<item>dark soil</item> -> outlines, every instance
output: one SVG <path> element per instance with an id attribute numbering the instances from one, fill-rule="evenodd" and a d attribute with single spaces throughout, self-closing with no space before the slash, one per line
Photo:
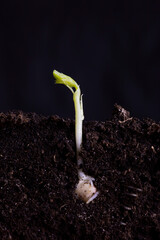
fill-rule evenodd
<path id="1" fill-rule="evenodd" d="M 150 119 L 140 120 L 136 118 L 130 118 L 129 113 L 116 104 L 112 120 L 103 122 L 84 122 L 83 147 L 81 154 L 84 162 L 83 169 L 86 174 L 95 178 L 95 185 L 100 192 L 97 198 L 92 202 L 87 204 L 78 199 L 74 193 L 75 187 L 78 182 L 74 135 L 74 121 L 62 119 L 56 116 L 46 117 L 35 114 L 27 114 L 20 112 L 0 113 L 0 240 L 12 240 L 67 239 L 98 239 L 123 239 L 127 240 L 132 239 L 137 240 L 160 239 L 160 125 Z"/>

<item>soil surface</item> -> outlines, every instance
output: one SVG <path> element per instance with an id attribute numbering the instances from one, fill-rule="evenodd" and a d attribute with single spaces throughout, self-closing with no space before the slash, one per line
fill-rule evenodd
<path id="1" fill-rule="evenodd" d="M 103 122 L 84 122 L 83 135 L 83 148 L 81 154 L 83 161 L 83 169 L 86 174 L 95 178 L 94 184 L 100 193 L 96 199 L 87 205 L 75 196 L 75 188 L 78 181 L 74 134 L 74 121 L 68 119 L 64 120 L 56 116 L 46 117 L 38 115 L 34 113 L 12 112 L 0 114 L 0 240 L 20 240 L 58 239 L 62 240 L 99 239 L 127 240 L 132 239 L 137 240 L 160 239 L 160 124 L 150 119 L 141 120 L 130 117 L 129 112 L 115 104 L 112 120 Z"/>

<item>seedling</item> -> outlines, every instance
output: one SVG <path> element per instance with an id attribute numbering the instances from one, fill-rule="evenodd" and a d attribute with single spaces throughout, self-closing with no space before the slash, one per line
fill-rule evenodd
<path id="1" fill-rule="evenodd" d="M 85 174 L 79 167 L 83 163 L 81 159 L 79 158 L 79 154 L 81 150 L 82 142 L 82 128 L 84 116 L 83 111 L 83 103 L 80 88 L 76 82 L 70 77 L 55 70 L 53 72 L 53 76 L 54 76 L 56 80 L 55 84 L 63 84 L 69 88 L 73 94 L 73 98 L 75 110 L 75 137 L 76 145 L 77 161 L 78 169 L 79 181 L 76 187 L 75 193 L 84 201 L 87 203 L 91 202 L 93 199 L 97 197 L 98 193 L 98 192 L 94 186 L 93 182 L 94 178 L 91 177 L 86 175 Z"/>

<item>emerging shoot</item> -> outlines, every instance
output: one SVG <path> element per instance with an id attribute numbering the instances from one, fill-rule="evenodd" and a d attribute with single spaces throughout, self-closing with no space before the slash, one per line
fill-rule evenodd
<path id="1" fill-rule="evenodd" d="M 77 83 L 70 77 L 62 73 L 57 72 L 59 71 L 54 70 L 53 72 L 53 76 L 54 76 L 56 80 L 55 84 L 63 84 L 69 88 L 73 94 L 73 98 L 75 110 L 75 135 L 76 145 L 77 159 L 77 163 L 78 167 L 82 164 L 82 160 L 79 157 L 79 152 L 81 151 L 82 141 L 82 126 L 84 117 L 83 110 L 83 105 L 81 92 L 79 87 Z M 84 174 L 84 173 L 80 168 L 78 171 L 79 179 L 79 183 L 78 183 L 75 191 L 78 196 L 84 201 L 87 203 L 91 202 L 93 199 L 97 197 L 98 193 L 96 189 L 93 184 L 94 178 L 91 177 Z"/>
<path id="2" fill-rule="evenodd" d="M 72 78 L 59 72 L 55 70 L 53 72 L 53 76 L 54 76 L 56 80 L 55 83 L 58 84 L 63 84 L 67 86 L 71 91 L 73 94 L 73 98 L 75 110 L 75 134 L 76 144 L 77 158 L 77 162 L 79 166 L 79 158 L 78 160 L 80 149 L 81 151 L 82 137 L 82 125 L 84 117 L 83 112 L 83 106 L 82 97 L 80 89 L 78 85 Z"/>

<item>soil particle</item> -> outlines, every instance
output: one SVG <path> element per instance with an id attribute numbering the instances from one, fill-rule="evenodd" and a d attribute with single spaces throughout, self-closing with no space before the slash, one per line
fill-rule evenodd
<path id="1" fill-rule="evenodd" d="M 18 111 L 0 114 L 0 239 L 4 240 L 61 239 L 98 239 L 115 240 L 160 239 L 160 124 L 150 119 L 141 120 L 130 116 L 130 113 L 118 105 L 115 105 L 112 120 L 103 122 L 84 122 L 83 135 L 83 147 L 80 155 L 83 160 L 83 170 L 86 174 L 95 178 L 94 186 L 100 191 L 98 196 L 93 202 L 86 204 L 75 196 L 75 189 L 78 179 L 75 149 L 74 130 L 74 121 L 68 119 L 64 120 L 56 116 L 45 117 L 32 113 L 25 113 Z"/>

